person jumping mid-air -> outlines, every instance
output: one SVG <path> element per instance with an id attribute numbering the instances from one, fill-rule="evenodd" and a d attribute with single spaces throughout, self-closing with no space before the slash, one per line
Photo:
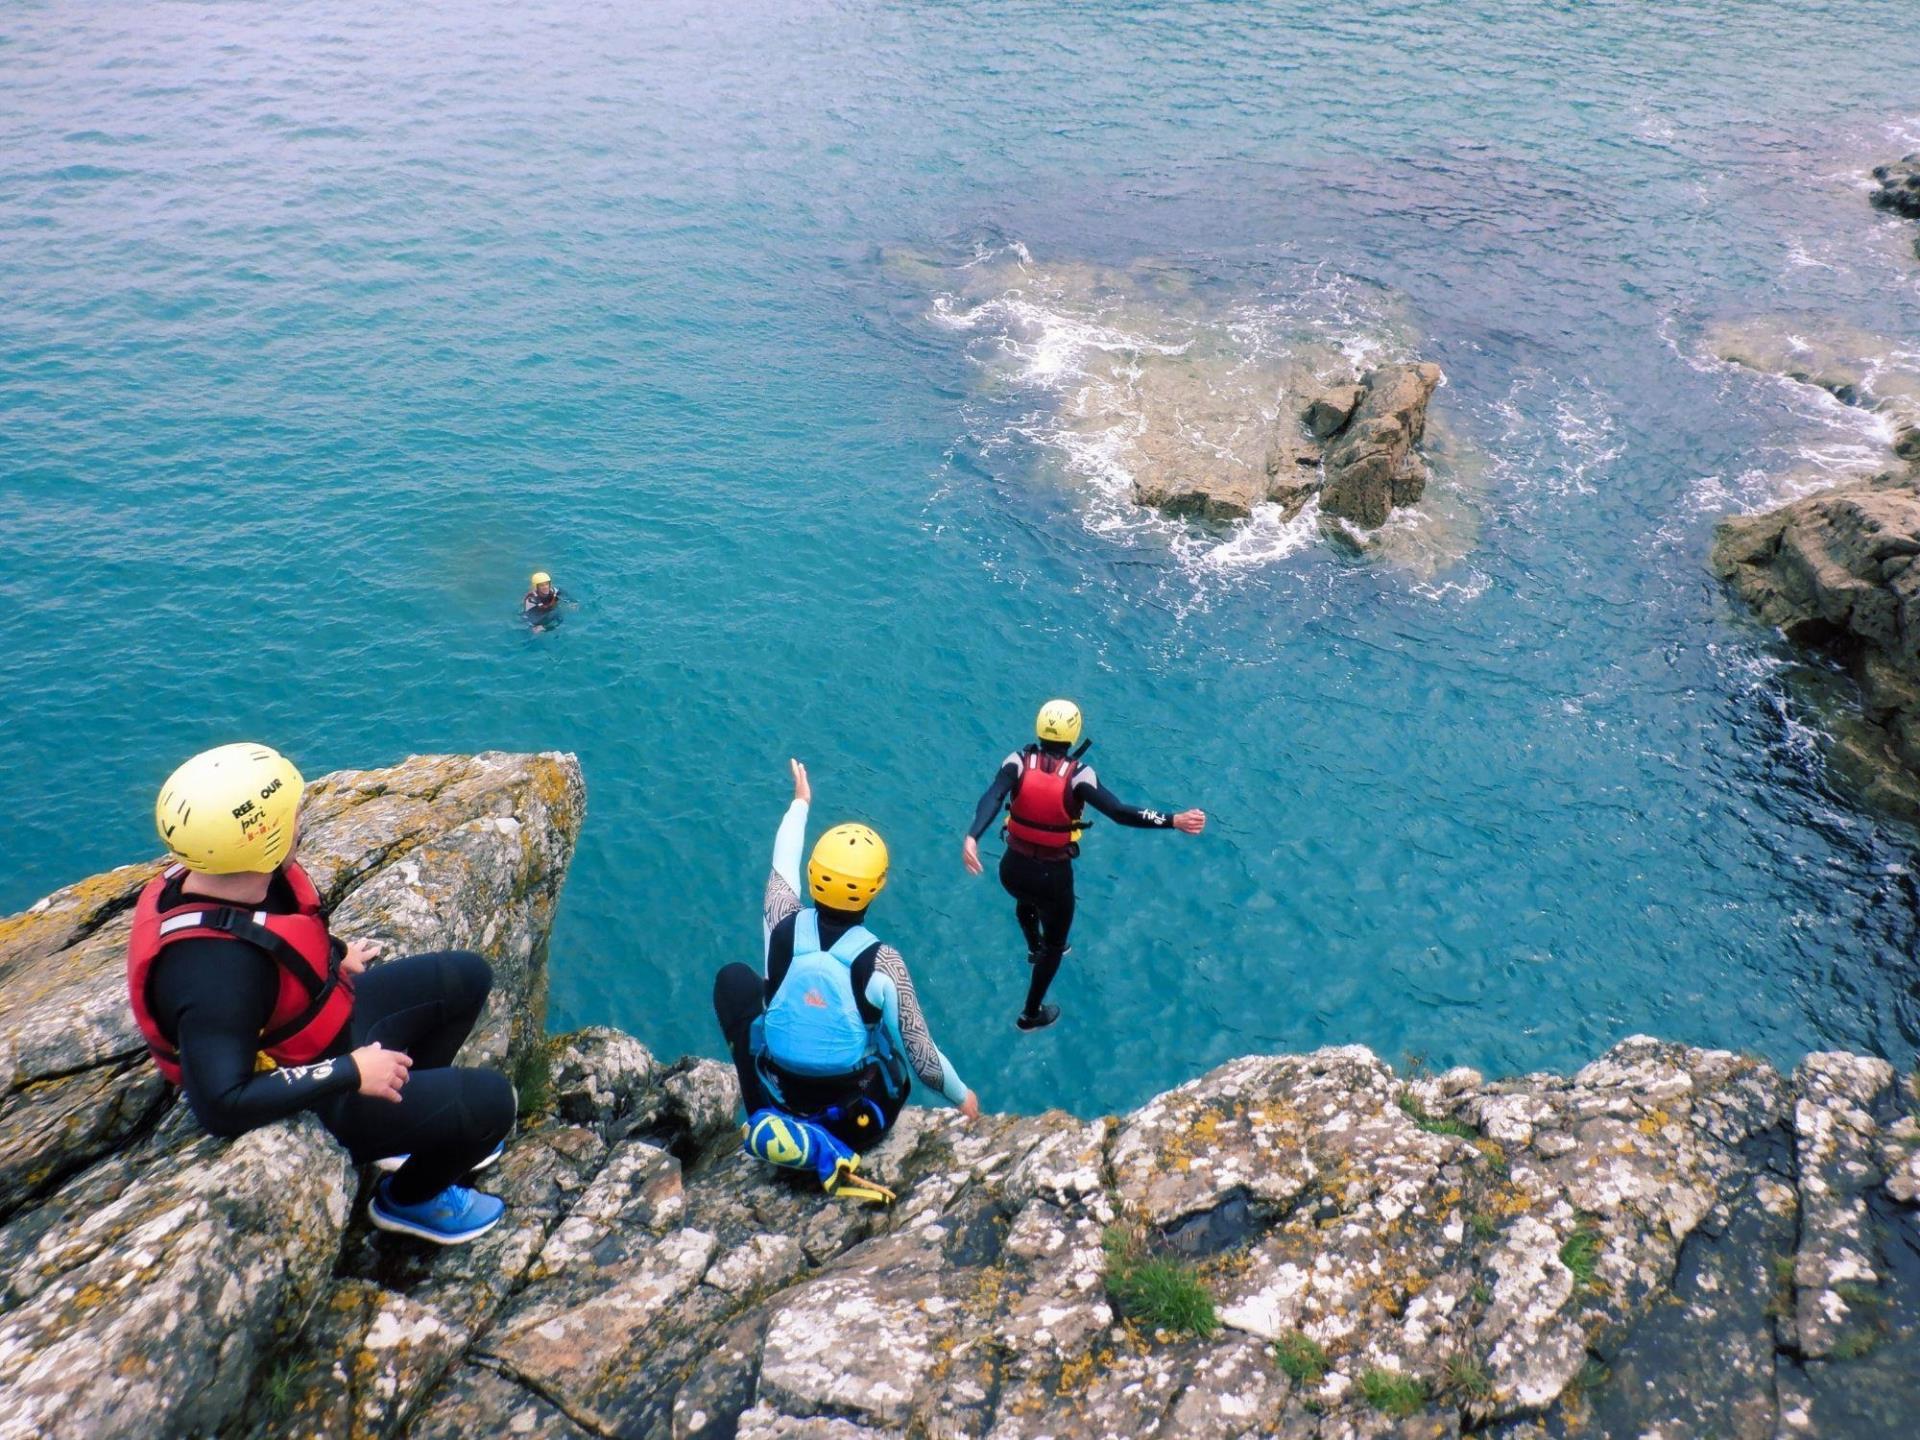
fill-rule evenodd
<path id="1" fill-rule="evenodd" d="M 801 905 L 799 867 L 811 796 L 805 767 L 793 760 L 794 798 L 779 827 L 764 902 L 764 975 L 738 961 L 725 966 L 715 979 L 714 1008 L 735 1064 L 747 1121 L 745 1149 L 769 1164 L 816 1174 L 829 1195 L 887 1203 L 894 1193 L 858 1172 L 858 1156 L 881 1140 L 904 1106 L 913 1077 L 960 1108 L 969 1120 L 979 1116 L 978 1100 L 933 1041 L 902 955 L 865 928 L 866 911 L 887 880 L 888 854 L 879 836 L 865 825 L 843 824 L 824 833 L 806 865 L 810 907 Z"/>
<path id="2" fill-rule="evenodd" d="M 1075 704 L 1058 698 L 1042 706 L 1036 721 L 1036 741 L 1007 756 L 978 803 L 973 823 L 963 842 L 963 864 L 972 875 L 984 871 L 977 844 L 1004 804 L 1007 808 L 1003 831 L 1007 847 L 999 866 L 999 881 L 1016 902 L 1015 913 L 1026 942 L 1032 972 L 1027 998 L 1016 1024 L 1022 1030 L 1036 1030 L 1055 1023 L 1060 1009 L 1045 998 L 1066 952 L 1075 908 L 1072 861 L 1078 854 L 1087 803 L 1118 824 L 1136 828 L 1172 828 L 1197 836 L 1207 824 L 1203 810 L 1190 809 L 1174 814 L 1126 805 L 1101 784 L 1093 768 L 1080 762 L 1091 741 L 1079 743 L 1083 717 Z"/>

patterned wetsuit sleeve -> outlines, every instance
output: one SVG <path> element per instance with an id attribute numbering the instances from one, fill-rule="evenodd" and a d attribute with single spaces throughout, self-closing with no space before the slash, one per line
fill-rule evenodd
<path id="1" fill-rule="evenodd" d="M 1018 755 L 1008 757 L 997 772 L 993 781 L 980 798 L 969 833 L 976 841 L 984 834 L 1010 794 L 1020 769 Z"/>
<path id="2" fill-rule="evenodd" d="M 1137 828 L 1172 828 L 1172 814 L 1148 807 L 1130 807 L 1105 787 L 1092 769 L 1083 769 L 1074 778 L 1074 791 L 1096 809 L 1119 825 Z"/>
<path id="3" fill-rule="evenodd" d="M 919 1004 L 912 980 L 903 958 L 892 946 L 882 944 L 875 957 L 875 972 L 891 980 L 897 996 L 897 1037 L 915 1074 L 923 1084 L 938 1091 L 952 1104 L 961 1105 L 969 1092 L 953 1066 L 936 1045 Z"/>
<path id="4" fill-rule="evenodd" d="M 807 802 L 795 799 L 785 814 L 777 831 L 771 868 L 763 901 L 763 956 L 774 929 L 780 922 L 800 909 L 800 856 L 803 848 L 808 811 Z"/>

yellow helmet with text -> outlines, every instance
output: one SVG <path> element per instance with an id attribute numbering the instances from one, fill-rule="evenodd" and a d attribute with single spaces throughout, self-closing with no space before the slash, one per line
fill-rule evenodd
<path id="1" fill-rule="evenodd" d="M 177 768 L 162 786 L 155 807 L 156 828 L 172 857 L 192 871 L 213 874 L 273 871 L 285 861 L 294 844 L 297 814 L 304 789 L 304 779 L 293 764 L 273 748 L 255 743 L 235 743 L 203 751 Z"/>
<path id="2" fill-rule="evenodd" d="M 864 824 L 850 823 L 838 825 L 823 834 L 813 848 L 807 868 L 809 894 L 815 903 L 840 911 L 863 911 L 880 892 L 886 883 L 889 861 L 887 847 L 876 832 Z"/>
<path id="3" fill-rule="evenodd" d="M 1071 744 L 1079 739 L 1082 729 L 1082 715 L 1077 705 L 1067 699 L 1053 699 L 1041 707 L 1036 720 L 1036 735 L 1042 741 L 1054 741 Z"/>

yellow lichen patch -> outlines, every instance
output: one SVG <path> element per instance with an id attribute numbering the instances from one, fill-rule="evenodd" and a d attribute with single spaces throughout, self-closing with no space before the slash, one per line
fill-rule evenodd
<path id="1" fill-rule="evenodd" d="M 1663 1109 L 1656 1108 L 1638 1121 L 1635 1127 L 1642 1135 L 1652 1138 L 1658 1135 L 1660 1131 L 1672 1122 L 1672 1117 Z"/>
<path id="2" fill-rule="evenodd" d="M 1519 1186 L 1509 1183 L 1497 1187 L 1487 1198 L 1484 1210 L 1499 1218 L 1511 1218 L 1529 1212 L 1535 1203 L 1534 1197 Z"/>

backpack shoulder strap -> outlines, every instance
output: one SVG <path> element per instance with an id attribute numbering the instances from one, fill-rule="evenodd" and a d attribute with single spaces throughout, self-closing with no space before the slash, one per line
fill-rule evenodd
<path id="1" fill-rule="evenodd" d="M 877 955 L 882 943 L 868 935 L 869 942 L 855 958 L 850 967 L 850 975 L 855 1001 L 863 1022 L 870 1026 L 878 1025 L 884 1017 L 884 1011 L 870 1000 L 867 993 L 874 972 Z"/>

